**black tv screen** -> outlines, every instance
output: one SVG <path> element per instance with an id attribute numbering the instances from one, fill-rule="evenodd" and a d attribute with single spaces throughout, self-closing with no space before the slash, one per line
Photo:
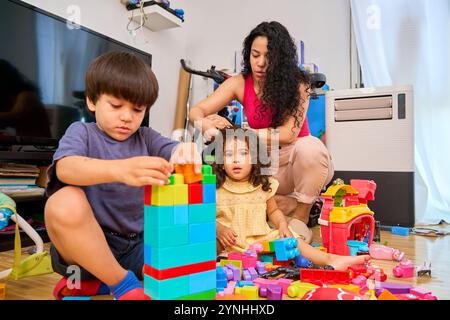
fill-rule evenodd
<path id="1" fill-rule="evenodd" d="M 38 141 L 48 145 L 56 145 L 69 125 L 75 121 L 91 122 L 96 120 L 87 112 L 84 95 L 86 70 L 93 59 L 106 52 L 118 50 L 132 52 L 141 57 L 151 66 L 151 55 L 83 27 L 77 27 L 63 19 L 32 6 L 16 0 L 1 0 L 0 5 L 0 143 L 7 141 L 18 144 L 34 144 Z M 147 116 L 142 125 L 149 125 Z"/>

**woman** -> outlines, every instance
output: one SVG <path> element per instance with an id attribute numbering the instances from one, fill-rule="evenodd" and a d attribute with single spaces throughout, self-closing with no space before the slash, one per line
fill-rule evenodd
<path id="1" fill-rule="evenodd" d="M 326 148 L 320 140 L 310 135 L 306 114 L 308 109 L 310 84 L 307 75 L 298 68 L 298 59 L 296 45 L 285 27 L 276 21 L 260 23 L 245 39 L 243 45 L 243 72 L 226 80 L 214 93 L 191 108 L 189 115 L 191 122 L 205 134 L 207 139 L 217 134 L 218 130 L 230 124 L 216 113 L 233 100 L 237 100 L 243 105 L 249 126 L 256 131 L 261 138 L 270 136 L 270 129 L 277 129 L 279 133 L 279 170 L 274 176 L 280 183 L 275 200 L 284 214 L 292 214 L 293 219 L 289 225 L 307 240 L 311 241 L 311 232 L 306 226 L 311 208 L 323 187 L 331 181 L 334 171 L 330 156 Z"/>

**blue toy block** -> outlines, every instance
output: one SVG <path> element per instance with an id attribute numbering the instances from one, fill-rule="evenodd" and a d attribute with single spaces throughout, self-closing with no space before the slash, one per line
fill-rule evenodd
<path id="1" fill-rule="evenodd" d="M 214 184 L 203 184 L 203 203 L 216 203 L 216 185 Z"/>
<path id="2" fill-rule="evenodd" d="M 165 280 L 158 280 L 144 274 L 144 292 L 148 295 L 155 300 L 169 300 L 184 296 L 189 295 L 189 276 L 182 276 Z"/>
<path id="3" fill-rule="evenodd" d="M 313 266 L 312 262 L 308 259 L 300 255 L 299 255 L 295 257 L 295 265 L 300 268 L 311 268 Z"/>
<path id="4" fill-rule="evenodd" d="M 157 229 L 161 227 L 170 227 L 174 225 L 174 206 L 144 206 L 144 230 L 146 231 L 154 229 Z"/>
<path id="5" fill-rule="evenodd" d="M 409 228 L 396 226 L 393 226 L 391 229 L 391 233 L 396 235 L 407 236 L 409 235 Z"/>
<path id="6" fill-rule="evenodd" d="M 189 227 L 186 223 L 185 225 L 180 225 L 169 227 L 162 227 L 158 229 L 146 229 L 146 232 L 144 234 L 144 244 L 152 246 L 156 248 L 161 248 L 179 246 L 185 245 L 189 244 Z"/>
<path id="7" fill-rule="evenodd" d="M 218 291 L 222 291 L 227 287 L 228 281 L 226 275 L 226 273 L 223 267 L 217 266 L 216 269 L 216 290 Z"/>
<path id="8" fill-rule="evenodd" d="M 193 294 L 217 288 L 216 287 L 216 270 L 209 270 L 211 271 L 199 272 L 201 273 L 196 273 L 189 275 L 189 294 Z"/>
<path id="9" fill-rule="evenodd" d="M 179 225 L 188 224 L 188 205 L 177 205 L 173 207 L 174 211 L 174 223 L 175 225 Z"/>
<path id="10" fill-rule="evenodd" d="M 144 264 L 146 264 L 150 266 L 152 266 L 152 247 L 144 243 Z"/>
<path id="11" fill-rule="evenodd" d="M 294 238 L 284 238 L 282 239 L 274 240 L 273 242 L 275 251 L 276 259 L 279 261 L 286 261 L 290 259 L 293 259 L 300 254 L 300 253 L 297 247 L 298 243 L 298 240 Z"/>
<path id="12" fill-rule="evenodd" d="M 92 300 L 92 297 L 88 296 L 65 296 L 67 297 L 63 297 L 62 300 Z"/>
<path id="13" fill-rule="evenodd" d="M 162 270 L 197 263 L 215 260 L 216 258 L 216 241 L 210 241 L 208 242 L 191 244 L 182 246 L 175 247 L 159 248 L 151 247 L 150 257 L 146 257 L 145 253 L 147 245 L 144 244 L 144 262 L 149 265 L 158 270 Z"/>
<path id="14" fill-rule="evenodd" d="M 216 205 L 211 203 L 209 204 L 192 204 L 188 206 L 189 213 L 189 224 L 201 223 L 214 222 L 216 221 Z"/>
<path id="15" fill-rule="evenodd" d="M 263 262 L 272 263 L 272 265 L 274 261 L 274 257 L 271 255 L 261 255 L 260 257 L 260 261 Z"/>
<path id="16" fill-rule="evenodd" d="M 242 281 L 238 281 L 236 284 L 237 287 L 250 286 L 254 286 L 254 285 L 253 281 L 244 281 L 240 280 Z"/>
<path id="17" fill-rule="evenodd" d="M 347 244 L 349 247 L 350 252 L 350 256 L 356 256 L 358 252 L 369 252 L 369 247 L 368 249 L 367 243 L 360 241 L 353 240 L 349 240 L 348 239 Z"/>
<path id="18" fill-rule="evenodd" d="M 197 243 L 202 242 L 215 241 L 216 237 L 216 222 L 208 222 L 210 223 L 196 224 L 190 224 L 189 227 L 189 243 Z"/>

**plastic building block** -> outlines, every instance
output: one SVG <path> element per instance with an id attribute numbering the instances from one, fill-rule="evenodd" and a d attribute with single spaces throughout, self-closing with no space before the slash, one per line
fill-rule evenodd
<path id="1" fill-rule="evenodd" d="M 144 230 L 152 230 L 157 229 L 161 227 L 169 227 L 174 226 L 174 210 L 175 206 L 144 206 Z"/>
<path id="2" fill-rule="evenodd" d="M 288 287 L 287 292 L 288 296 L 292 298 L 303 298 L 304 295 L 309 291 L 319 287 L 320 286 L 310 283 L 298 281 L 295 281 L 291 283 L 292 284 Z"/>
<path id="3" fill-rule="evenodd" d="M 262 297 L 266 298 L 267 296 L 267 287 L 259 287 L 259 296 Z"/>
<path id="4" fill-rule="evenodd" d="M 257 261 L 256 265 L 256 269 L 258 273 L 259 274 L 263 274 L 267 272 L 266 268 L 264 263 L 260 261 Z"/>
<path id="5" fill-rule="evenodd" d="M 189 277 L 189 294 L 193 294 L 202 292 L 210 290 L 216 286 L 216 270 L 213 270 L 209 271 L 191 274 L 187 277 Z"/>
<path id="6" fill-rule="evenodd" d="M 152 186 L 144 186 L 144 205 L 151 205 L 151 198 L 152 190 Z"/>
<path id="7" fill-rule="evenodd" d="M 149 232 L 144 232 L 144 243 L 148 245 L 160 248 L 188 245 L 190 243 L 189 234 L 189 230 L 188 225 L 176 225 L 169 227 L 160 227 L 159 231 L 154 231 L 150 228 L 146 228 Z"/>
<path id="8" fill-rule="evenodd" d="M 188 205 L 175 205 L 173 208 L 174 222 L 173 220 L 174 225 L 187 225 L 189 220 L 188 219 L 189 215 L 188 214 Z"/>
<path id="9" fill-rule="evenodd" d="M 283 294 L 287 294 L 288 287 L 292 284 L 293 280 L 291 279 L 286 279 L 282 278 L 277 280 L 277 284 L 281 286 L 282 288 Z"/>
<path id="10" fill-rule="evenodd" d="M 92 300 L 92 297 L 88 296 L 65 296 L 67 297 L 63 297 L 62 300 Z"/>
<path id="11" fill-rule="evenodd" d="M 366 253 L 369 252 L 369 247 L 368 249 L 367 243 L 360 241 L 352 240 L 348 240 L 347 243 L 348 247 L 349 245 L 350 252 L 350 256 L 356 256 L 358 252 L 362 252 Z"/>
<path id="12" fill-rule="evenodd" d="M 377 298 L 379 300 L 397 300 L 399 299 L 388 290 L 384 289 L 381 293 Z"/>
<path id="13" fill-rule="evenodd" d="M 210 261 L 208 261 L 195 264 L 185 265 L 178 267 L 170 268 L 162 270 L 156 269 L 150 265 L 144 264 L 144 273 L 158 280 L 164 280 L 176 277 L 187 275 L 194 273 L 202 272 L 212 270 L 216 267 L 216 263 L 214 259 Z"/>
<path id="14" fill-rule="evenodd" d="M 1 300 L 5 299 L 6 295 L 6 284 L 4 283 L 0 283 L 0 300 Z"/>
<path id="15" fill-rule="evenodd" d="M 199 204 L 203 203 L 203 185 L 199 183 L 195 183 L 193 184 L 189 184 L 188 187 L 188 203 L 191 204 Z"/>
<path id="16" fill-rule="evenodd" d="M 147 295 L 153 299 L 160 300 L 169 300 L 178 298 L 190 295 L 189 288 L 189 275 L 178 277 L 160 281 L 149 276 L 144 273 L 144 291 Z"/>
<path id="17" fill-rule="evenodd" d="M 254 252 L 257 253 L 259 253 L 263 251 L 264 247 L 261 243 L 257 243 L 257 242 L 250 245 L 249 249 Z"/>
<path id="18" fill-rule="evenodd" d="M 415 267 L 412 265 L 404 265 L 400 264 L 393 268 L 392 272 L 395 277 L 400 278 L 410 278 L 414 277 L 414 273 Z"/>
<path id="19" fill-rule="evenodd" d="M 360 293 L 360 287 L 354 284 L 334 284 L 336 285 L 331 285 L 328 287 L 335 288 L 340 288 L 358 294 Z"/>
<path id="20" fill-rule="evenodd" d="M 152 191 L 151 196 L 151 202 L 152 206 L 173 206 L 174 204 L 175 192 L 174 193 L 175 190 L 172 185 L 165 185 L 163 186 L 152 186 L 151 191 Z"/>
<path id="21" fill-rule="evenodd" d="M 210 290 L 193 294 L 177 298 L 175 299 L 178 300 L 212 300 L 216 298 L 216 292 L 215 288 Z"/>
<path id="22" fill-rule="evenodd" d="M 239 281 L 236 284 L 237 287 L 250 286 L 254 286 L 254 285 L 253 281 L 244 281 L 246 280 L 242 281 L 243 280 Z"/>
<path id="23" fill-rule="evenodd" d="M 326 284 L 340 283 L 349 284 L 350 282 L 350 276 L 349 271 L 328 270 L 318 269 L 300 269 L 300 280 L 303 282 Z"/>
<path id="24" fill-rule="evenodd" d="M 248 268 L 248 269 L 250 276 L 251 280 L 253 280 L 257 278 L 258 278 L 258 274 L 255 268 L 253 267 L 252 267 Z"/>
<path id="25" fill-rule="evenodd" d="M 202 191 L 203 193 L 203 203 L 216 203 L 216 184 L 204 184 L 202 185 L 203 189 Z"/>
<path id="26" fill-rule="evenodd" d="M 267 262 L 273 264 L 274 258 L 272 255 L 261 255 L 260 257 L 260 261 L 263 262 Z"/>
<path id="27" fill-rule="evenodd" d="M 238 260 L 242 261 L 242 268 L 247 269 L 251 267 L 256 267 L 256 265 L 257 257 L 249 255 L 244 253 L 245 254 L 238 252 L 230 252 L 228 255 L 228 259 L 231 260 Z"/>
<path id="28" fill-rule="evenodd" d="M 214 204 L 193 204 L 188 206 L 189 223 L 198 223 L 215 222 L 216 220 L 216 205 Z"/>
<path id="29" fill-rule="evenodd" d="M 413 288 L 410 290 L 410 294 L 412 294 L 422 299 L 427 300 L 437 300 L 437 297 L 433 295 L 432 295 L 431 291 L 426 290 L 419 288 Z"/>
<path id="30" fill-rule="evenodd" d="M 248 270 L 243 270 L 243 274 L 242 276 L 245 281 L 249 281 L 253 280 L 251 278 L 251 276 Z"/>
<path id="31" fill-rule="evenodd" d="M 215 186 L 216 184 L 216 177 L 213 173 L 212 168 L 210 165 L 203 165 L 202 168 L 202 172 L 203 178 L 202 183 L 205 184 L 210 184 Z"/>
<path id="32" fill-rule="evenodd" d="M 241 269 L 237 267 L 230 263 L 229 263 L 225 265 L 228 269 L 232 270 L 233 274 L 233 280 L 235 281 L 239 281 L 241 277 Z"/>
<path id="33" fill-rule="evenodd" d="M 274 240 L 273 242 L 275 250 L 276 259 L 279 261 L 286 261 L 290 259 L 293 259 L 300 254 L 300 253 L 297 247 L 298 243 L 298 240 L 294 238 L 284 238 L 282 239 Z"/>
<path id="34" fill-rule="evenodd" d="M 178 174 L 182 174 L 184 177 L 184 182 L 187 184 L 191 184 L 197 182 L 199 182 L 203 180 L 203 178 L 202 174 L 196 174 L 194 170 L 194 164 L 187 164 L 183 165 L 175 164 L 175 172 Z"/>
<path id="35" fill-rule="evenodd" d="M 282 287 L 279 285 L 268 285 L 267 288 L 267 299 L 270 300 L 281 300 L 282 298 Z"/>
<path id="36" fill-rule="evenodd" d="M 304 268 L 311 268 L 313 266 L 312 262 L 308 259 L 300 255 L 299 255 L 295 257 L 295 264 L 297 267 Z"/>
<path id="37" fill-rule="evenodd" d="M 202 242 L 215 241 L 216 237 L 216 223 L 214 222 L 208 222 L 210 223 L 194 224 L 189 224 L 189 243 L 197 243 Z"/>
<path id="38" fill-rule="evenodd" d="M 258 287 L 254 286 L 242 286 L 244 287 L 240 288 L 241 290 L 240 294 L 241 294 L 247 297 L 247 299 L 252 300 L 258 300 L 259 296 L 258 295 Z"/>
<path id="39" fill-rule="evenodd" d="M 377 295 L 381 294 L 381 292 L 385 289 L 389 290 L 392 294 L 409 294 L 412 287 L 411 285 L 397 283 L 383 282 L 379 282 L 375 284 L 375 288 Z"/>
<path id="40" fill-rule="evenodd" d="M 233 271 L 231 269 L 224 267 L 224 268 L 226 275 L 227 280 L 232 280 L 234 276 L 233 275 Z"/>
<path id="41" fill-rule="evenodd" d="M 408 228 L 396 226 L 393 226 L 391 229 L 391 233 L 395 235 L 408 236 L 410 231 L 410 229 Z"/>

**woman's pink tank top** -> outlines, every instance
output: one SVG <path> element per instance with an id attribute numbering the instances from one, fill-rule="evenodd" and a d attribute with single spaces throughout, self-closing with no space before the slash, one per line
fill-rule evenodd
<path id="1" fill-rule="evenodd" d="M 270 127 L 272 116 L 272 111 L 269 107 L 264 113 L 260 112 L 256 112 L 257 107 L 261 104 L 260 100 L 257 96 L 254 89 L 253 79 L 250 73 L 245 79 L 244 95 L 243 100 L 244 109 L 244 113 L 247 118 L 248 123 L 251 128 L 257 129 L 261 129 Z M 298 137 L 308 136 L 310 134 L 307 117 L 306 116 L 303 124 L 299 133 Z"/>

